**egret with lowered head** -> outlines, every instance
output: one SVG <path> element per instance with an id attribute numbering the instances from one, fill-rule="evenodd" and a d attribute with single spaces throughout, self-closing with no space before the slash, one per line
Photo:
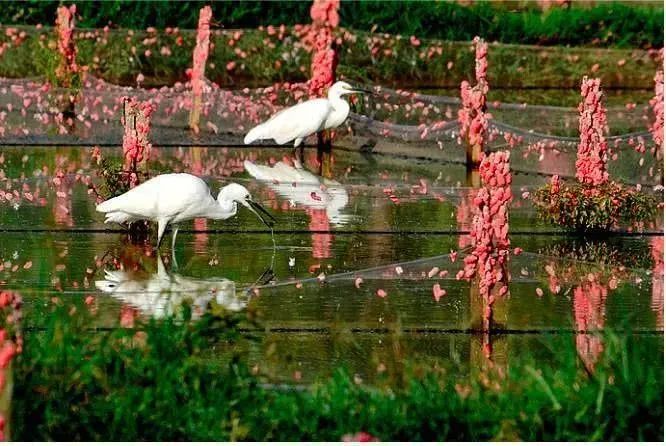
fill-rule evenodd
<path id="1" fill-rule="evenodd" d="M 258 140 L 273 139 L 276 143 L 281 145 L 294 140 L 294 147 L 298 147 L 305 138 L 320 131 L 339 127 L 347 118 L 351 107 L 341 96 L 356 93 L 371 93 L 370 91 L 353 87 L 344 81 L 338 81 L 329 88 L 327 98 L 312 99 L 282 110 L 274 115 L 267 121 L 251 129 L 244 138 L 244 143 L 249 144 Z"/>
<path id="2" fill-rule="evenodd" d="M 177 223 L 200 217 L 224 220 L 236 215 L 238 203 L 248 208 L 267 226 L 272 227 L 276 220 L 262 206 L 252 200 L 251 193 L 244 187 L 233 182 L 221 189 L 216 200 L 211 195 L 209 188 L 201 178 L 187 173 L 173 173 L 156 176 L 123 194 L 100 203 L 95 210 L 106 214 L 105 222 L 128 223 L 140 220 L 148 220 L 158 223 L 158 234 L 157 247 L 159 247 L 167 225 L 173 225 L 172 250 L 174 246 L 178 230 Z"/>

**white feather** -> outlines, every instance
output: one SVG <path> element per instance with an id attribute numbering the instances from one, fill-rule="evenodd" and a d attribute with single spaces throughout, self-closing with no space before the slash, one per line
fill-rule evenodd
<path id="1" fill-rule="evenodd" d="M 336 82 L 329 90 L 327 98 L 312 99 L 285 109 L 272 116 L 269 120 L 251 129 L 244 138 L 244 143 L 249 144 L 258 140 L 273 139 L 276 143 L 281 145 L 294 140 L 295 146 L 299 145 L 303 139 L 319 131 L 338 127 L 346 120 L 349 114 L 349 104 L 340 96 L 355 92 L 346 82 Z"/>

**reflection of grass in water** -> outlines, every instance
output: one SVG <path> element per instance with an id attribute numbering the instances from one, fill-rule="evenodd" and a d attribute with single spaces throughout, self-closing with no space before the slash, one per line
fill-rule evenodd
<path id="1" fill-rule="evenodd" d="M 537 359 L 516 361 L 509 358 L 500 372 L 481 357 L 468 378 L 433 367 L 412 365 L 407 387 L 387 391 L 357 383 L 344 372 L 334 371 L 333 377 L 301 392 L 265 389 L 242 361 L 234 358 L 224 362 L 204 360 L 219 342 L 235 345 L 241 338 L 235 327 L 240 318 L 210 317 L 186 325 L 172 321 L 150 322 L 141 327 L 143 336 L 132 330 L 87 331 L 87 311 L 82 307 L 71 317 L 69 305 L 59 307 L 36 323 L 45 330 L 28 332 L 23 355 L 17 359 L 14 370 L 13 434 L 15 439 L 194 440 L 254 439 L 259 440 L 339 440 L 344 433 L 366 431 L 384 440 L 487 439 L 558 440 L 663 440 L 663 338 L 604 335 L 605 348 L 594 375 L 588 375 L 578 363 L 572 337 L 555 337 L 543 347 L 552 351 L 555 363 L 541 364 Z"/>

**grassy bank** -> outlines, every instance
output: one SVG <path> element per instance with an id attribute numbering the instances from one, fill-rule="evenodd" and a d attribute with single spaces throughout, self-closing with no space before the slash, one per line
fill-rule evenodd
<path id="1" fill-rule="evenodd" d="M 339 370 L 331 378 L 304 390 L 281 390 L 262 386 L 261 373 L 255 374 L 231 352 L 242 335 L 235 328 L 241 319 L 210 315 L 197 322 L 184 324 L 170 320 L 148 323 L 134 329 L 90 330 L 88 311 L 82 304 L 73 312 L 72 303 L 54 306 L 37 320 L 27 319 L 45 329 L 26 331 L 24 351 L 13 366 L 12 439 L 19 440 L 338 440 L 345 434 L 364 431 L 384 440 L 663 440 L 663 362 L 644 359 L 663 355 L 663 337 L 604 336 L 605 348 L 593 375 L 586 373 L 576 356 L 573 335 L 555 337 L 542 346 L 559 352 L 554 363 L 540 363 L 536 360 L 509 361 L 506 368 L 496 368 L 488 361 L 487 366 L 465 372 L 415 364 L 403 378 L 404 386 L 391 389 L 367 386 Z"/>
<path id="2" fill-rule="evenodd" d="M 653 77 L 658 65 L 653 54 L 639 50 L 615 50 L 490 44 L 488 78 L 492 88 L 579 88 L 580 81 L 584 75 L 601 77 L 603 89 L 626 88 L 654 89 Z M 358 82 L 405 87 L 431 86 L 458 89 L 461 81 L 474 78 L 474 58 L 471 43 L 434 40 L 415 40 L 394 35 L 366 33 L 340 29 L 337 34 L 341 42 L 339 75 Z M 91 73 L 115 84 L 136 85 L 139 74 L 143 76 L 142 86 L 170 85 L 187 79 L 186 71 L 191 65 L 194 36 L 193 31 L 169 30 L 134 31 L 130 30 L 107 31 L 96 29 L 76 33 L 79 65 L 86 65 Z M 211 39 L 212 47 L 205 76 L 222 86 L 242 88 L 248 86 L 263 86 L 278 82 L 296 82 L 308 79 L 310 68 L 310 53 L 302 41 L 303 29 L 297 27 L 279 29 L 215 30 Z M 13 78 L 41 76 L 57 67 L 53 30 L 31 28 L 0 28 L 0 45 L 3 49 L 0 59 L 0 76 Z"/>
<path id="3" fill-rule="evenodd" d="M 659 48 L 663 46 L 663 4 L 655 2 L 573 2 L 570 8 L 552 8 L 543 12 L 535 2 L 506 1 L 502 2 L 472 2 L 468 7 L 453 1 L 437 2 L 344 1 L 340 6 L 341 25 L 355 29 L 369 31 L 375 27 L 378 32 L 450 40 L 469 40 L 476 35 L 483 35 L 490 40 L 506 43 Z M 199 8 L 207 3 L 199 1 L 176 2 L 164 1 L 141 2 L 127 1 L 108 1 L 104 2 L 76 1 L 82 27 L 104 27 L 111 21 L 113 25 L 127 28 L 144 29 L 150 26 L 192 28 L 196 27 Z M 252 1 L 212 2 L 214 17 L 228 28 L 252 28 L 269 25 L 308 23 L 311 2 L 263 2 Z M 0 11 L 0 24 L 52 24 L 59 1 L 7 2 Z"/>

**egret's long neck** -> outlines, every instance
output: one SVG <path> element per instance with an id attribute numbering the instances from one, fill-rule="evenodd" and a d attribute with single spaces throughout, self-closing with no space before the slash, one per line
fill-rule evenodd
<path id="1" fill-rule="evenodd" d="M 207 209 L 206 216 L 207 218 L 218 219 L 225 219 L 236 214 L 237 210 L 237 204 L 235 201 L 227 199 L 221 195 L 217 200 L 211 199 L 211 202 Z"/>
<path id="2" fill-rule="evenodd" d="M 336 112 L 343 113 L 346 115 L 349 111 L 350 107 L 347 101 L 342 98 L 339 91 L 334 91 L 330 90 L 328 94 L 328 99 L 332 106 Z"/>

